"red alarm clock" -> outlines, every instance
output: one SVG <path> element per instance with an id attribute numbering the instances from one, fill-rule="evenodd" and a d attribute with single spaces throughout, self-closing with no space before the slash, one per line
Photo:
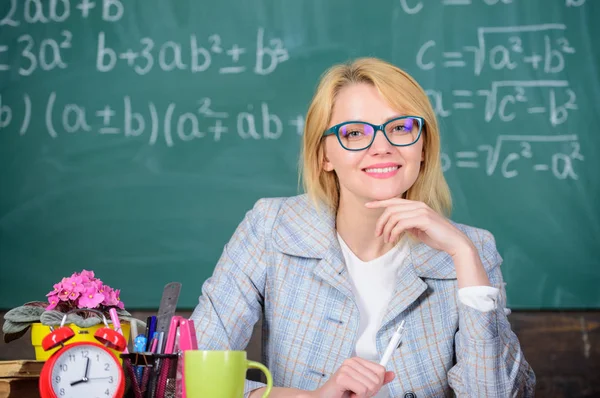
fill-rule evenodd
<path id="1" fill-rule="evenodd" d="M 91 310 L 102 315 L 105 327 L 97 330 L 93 337 L 100 343 L 92 342 L 77 342 L 65 345 L 74 335 L 74 331 L 70 328 L 64 326 L 68 313 L 63 318 L 59 328 L 53 331 L 43 339 L 42 346 L 45 351 L 61 346 L 44 364 L 40 374 L 39 385 L 40 394 L 42 398 L 79 398 L 83 397 L 122 398 L 124 393 L 125 377 L 122 366 L 117 358 L 108 348 L 118 351 L 122 351 L 126 348 L 127 342 L 121 334 L 109 327 L 105 316 L 99 311 Z"/>

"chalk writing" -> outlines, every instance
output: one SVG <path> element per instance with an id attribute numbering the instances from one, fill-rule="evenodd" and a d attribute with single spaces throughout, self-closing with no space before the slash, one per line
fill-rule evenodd
<path id="1" fill-rule="evenodd" d="M 107 22 L 117 22 L 123 17 L 124 11 L 124 6 L 121 0 L 82 0 L 76 5 L 69 0 L 52 0 L 48 1 L 38 0 L 26 0 L 22 1 L 14 0 L 8 0 L 9 4 L 8 10 L 5 15 L 0 17 L 0 27 L 4 26 L 15 27 L 19 26 L 23 23 L 28 24 L 40 24 L 63 23 L 69 20 L 73 11 L 78 11 L 84 19 L 88 17 L 91 11 L 98 5 L 98 10 L 101 14 L 103 20 Z"/>
<path id="2" fill-rule="evenodd" d="M 113 70 L 120 60 L 139 75 L 146 75 L 156 68 L 164 72 L 176 70 L 185 70 L 194 73 L 203 72 L 209 69 L 213 62 L 213 56 L 221 54 L 231 58 L 231 66 L 219 67 L 219 74 L 236 74 L 245 72 L 248 67 L 239 63 L 241 57 L 247 53 L 247 49 L 240 47 L 234 43 L 225 48 L 220 36 L 216 34 L 209 35 L 204 42 L 195 34 L 190 35 L 188 41 L 184 43 L 169 40 L 157 44 L 153 39 L 146 37 L 140 39 L 136 46 L 119 52 L 113 48 L 105 32 L 101 31 L 98 35 L 97 46 L 96 69 L 101 72 L 109 72 Z M 266 43 L 263 28 L 259 28 L 257 34 L 253 72 L 258 75 L 269 75 L 283 62 L 289 60 L 289 55 L 283 44 L 282 40 L 277 38 L 271 39 Z"/>
<path id="3" fill-rule="evenodd" d="M 518 115 L 523 116 L 537 114 L 546 114 L 552 126 L 556 126 L 564 123 L 568 120 L 569 112 L 578 109 L 577 102 L 577 97 L 574 91 L 570 89 L 567 81 L 536 80 L 538 81 L 493 81 L 489 89 L 474 90 L 464 90 L 460 89 L 452 90 L 449 94 L 438 90 L 430 89 L 426 90 L 436 114 L 441 117 L 448 117 L 457 112 L 473 109 L 482 102 L 477 99 L 483 97 L 483 117 L 486 122 L 490 122 L 496 118 L 504 123 L 514 120 Z M 532 90 L 541 91 L 547 95 L 546 103 L 533 102 L 529 94 Z"/>
<path id="4" fill-rule="evenodd" d="M 481 145 L 475 150 L 454 152 L 454 160 L 449 153 L 442 153 L 442 167 L 445 172 L 453 166 L 462 169 L 478 169 L 483 168 L 488 176 L 494 175 L 498 170 L 503 177 L 509 179 L 517 177 L 522 172 L 528 169 L 536 173 L 549 172 L 556 178 L 560 180 L 568 179 L 577 180 L 578 176 L 575 171 L 574 161 L 584 161 L 584 156 L 582 155 L 578 135 L 545 136 L 519 135 L 502 135 L 498 136 L 494 145 Z M 551 145 L 561 144 L 563 149 L 549 155 L 545 154 L 543 159 L 539 159 L 535 156 L 533 145 Z M 510 152 L 504 156 L 501 156 L 503 149 L 510 143 L 518 143 L 518 149 Z M 479 159 L 483 156 L 483 160 Z"/>
<path id="5" fill-rule="evenodd" d="M 508 5 L 512 4 L 515 0 L 439 0 L 442 6 L 446 7 L 453 6 L 469 6 L 473 4 L 483 4 L 488 6 L 503 5 Z M 399 0 L 399 3 L 403 12 L 410 15 L 419 13 L 423 9 L 425 4 L 425 0 Z M 579 1 L 586 1 L 584 0 L 577 0 Z M 570 0 L 575 2 L 576 0 Z"/>
<path id="6" fill-rule="evenodd" d="M 567 29 L 565 24 L 541 24 L 537 25 L 494 27 L 481 27 L 477 29 L 477 46 L 463 46 L 462 50 L 454 51 L 437 51 L 437 43 L 433 40 L 429 40 L 422 44 L 416 55 L 416 65 L 423 70 L 430 70 L 437 67 L 448 68 L 464 68 L 469 66 L 469 61 L 473 60 L 473 73 L 479 77 L 486 66 L 493 70 L 512 70 L 528 67 L 537 72 L 541 72 L 552 75 L 562 72 L 565 68 L 568 56 L 575 53 L 575 49 L 570 43 L 563 33 Z M 502 40 L 495 45 L 488 44 L 491 39 L 500 37 Z M 526 43 L 522 34 L 529 36 L 534 35 L 537 40 L 529 39 Z"/>
<path id="7" fill-rule="evenodd" d="M 294 115 L 287 120 L 272 111 L 268 103 L 251 104 L 233 116 L 214 107 L 210 98 L 199 99 L 197 109 L 193 111 L 180 109 L 178 104 L 170 103 L 162 109 L 153 102 L 134 101 L 130 96 L 124 96 L 119 105 L 106 104 L 92 109 L 90 106 L 61 100 L 56 92 L 51 92 L 40 109 L 44 113 L 45 128 L 49 136 L 54 139 L 64 134 L 83 133 L 96 133 L 102 135 L 119 135 L 126 138 L 147 135 L 149 145 L 156 145 L 161 139 L 168 148 L 174 146 L 177 140 L 184 142 L 200 139 L 211 139 L 216 142 L 221 141 L 230 131 L 243 140 L 278 140 L 284 133 L 284 127 L 288 134 L 300 135 L 304 127 L 304 119 L 302 115 Z M 4 103 L 0 94 L 0 130 L 8 129 L 13 124 L 19 124 L 19 133 L 22 137 L 27 133 L 34 111 L 29 93 L 22 96 L 22 112 L 15 112 L 15 108 L 21 111 L 21 105 Z M 16 120 L 14 114 L 23 114 L 22 120 Z"/>
<path id="8" fill-rule="evenodd" d="M 500 135 L 487 138 L 490 143 L 452 153 L 442 153 L 442 169 L 457 168 L 469 172 L 483 169 L 488 177 L 498 173 L 508 180 L 530 171 L 539 174 L 547 173 L 559 180 L 578 179 L 577 164 L 584 161 L 577 134 L 563 134 L 571 115 L 578 110 L 578 95 L 566 79 L 569 63 L 578 50 L 568 39 L 566 23 L 540 23 L 509 26 L 478 26 L 468 33 L 467 40 L 454 48 L 427 38 L 419 43 L 415 52 L 408 55 L 420 70 L 433 73 L 441 68 L 452 73 L 464 73 L 472 77 L 470 87 L 452 86 L 444 90 L 434 87 L 427 88 L 426 92 L 438 118 L 475 115 L 487 123 L 504 125 L 528 118 L 544 118 L 549 129 L 562 126 L 558 135 L 546 130 L 540 135 Z M 83 52 L 73 47 L 80 42 L 66 27 L 76 19 L 94 18 L 102 23 L 91 35 L 91 55 L 85 59 L 92 74 L 126 73 L 137 79 L 150 79 L 145 75 L 180 74 L 199 75 L 210 71 L 222 78 L 235 79 L 234 75 L 251 74 L 261 77 L 270 75 L 291 58 L 283 40 L 260 24 L 251 29 L 250 40 L 241 40 L 224 33 L 193 30 L 177 37 L 157 37 L 142 33 L 125 42 L 121 32 L 110 28 L 123 19 L 129 3 L 122 0 L 8 0 L 0 13 L 0 28 L 18 30 L 27 25 L 47 25 L 52 28 L 42 38 L 25 30 L 16 34 L 10 42 L 0 43 L 0 76 L 15 76 L 25 79 L 40 74 L 70 69 L 73 55 Z M 210 97 L 211 93 L 201 94 L 191 102 L 163 101 L 128 93 L 127 87 L 112 100 L 95 104 L 87 100 L 71 101 L 66 93 L 51 87 L 40 96 L 26 90 L 17 95 L 0 93 L 0 131 L 27 138 L 41 132 L 35 122 L 43 119 L 43 133 L 52 140 L 66 139 L 70 136 L 90 134 L 118 139 L 137 139 L 151 146 L 163 145 L 169 148 L 185 143 L 206 142 L 225 144 L 233 140 L 272 141 L 291 136 L 296 140 L 304 131 L 304 116 L 296 110 L 277 109 L 280 104 L 270 98 L 260 98 L 232 107 Z M 449 10 L 467 7 L 488 7 L 493 10 L 512 6 L 521 0 L 439 0 L 436 5 Z M 433 3 L 422 0 L 398 0 L 401 11 L 408 15 L 418 14 Z M 586 0 L 564 0 L 564 9 L 582 7 Z M 537 152 L 551 155 L 536 155 L 536 147 L 554 145 L 558 148 Z M 521 80 L 522 76 L 535 76 L 539 79 Z"/>

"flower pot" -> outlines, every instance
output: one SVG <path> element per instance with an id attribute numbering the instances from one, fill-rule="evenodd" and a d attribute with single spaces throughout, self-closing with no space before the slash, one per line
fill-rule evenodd
<path id="1" fill-rule="evenodd" d="M 42 339 L 51 332 L 50 327 L 42 324 L 38 322 L 39 323 L 33 323 L 31 329 L 31 340 L 35 350 L 36 360 L 47 360 L 56 351 L 60 348 L 60 346 L 48 351 L 44 351 L 42 347 Z M 102 323 L 86 328 L 81 328 L 74 324 L 65 325 L 72 328 L 76 335 L 68 341 L 66 345 L 76 342 L 85 341 L 98 343 L 94 336 L 95 332 L 99 329 L 106 326 Z M 125 340 L 129 342 L 130 326 L 129 322 L 121 322 L 121 326 Z M 120 359 L 120 355 L 121 353 L 111 349 L 112 352 Z"/>

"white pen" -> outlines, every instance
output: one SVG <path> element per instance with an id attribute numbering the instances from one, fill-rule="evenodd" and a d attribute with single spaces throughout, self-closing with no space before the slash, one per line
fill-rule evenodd
<path id="1" fill-rule="evenodd" d="M 403 320 L 400 324 L 396 331 L 393 335 L 386 349 L 380 362 L 380 365 L 386 367 L 387 364 L 393 353 L 395 349 L 397 349 L 401 341 L 404 328 L 405 321 Z"/>

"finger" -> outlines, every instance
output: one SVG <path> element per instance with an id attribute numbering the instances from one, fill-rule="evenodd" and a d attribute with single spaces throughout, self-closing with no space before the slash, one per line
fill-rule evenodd
<path id="1" fill-rule="evenodd" d="M 386 371 L 385 374 L 383 382 L 382 387 L 395 379 L 395 373 L 391 371 Z M 359 398 L 361 397 L 353 392 L 348 396 L 351 398 Z M 379 390 L 375 392 L 376 395 L 379 391 Z M 345 395 L 342 397 L 344 398 L 347 396 Z"/>
<path id="2" fill-rule="evenodd" d="M 381 232 L 381 236 L 384 238 L 384 242 L 389 242 L 389 238 L 393 230 L 397 224 L 401 219 L 406 217 L 407 216 L 401 213 L 395 213 L 389 217 Z"/>
<path id="3" fill-rule="evenodd" d="M 403 231 L 410 229 L 415 229 L 421 231 L 423 227 L 423 221 L 421 216 L 415 216 L 404 218 L 398 221 L 394 226 L 394 227 L 390 233 L 389 240 L 390 242 L 393 239 L 397 239 Z"/>
<path id="4" fill-rule="evenodd" d="M 374 394 L 375 389 L 376 390 L 379 383 L 376 381 L 370 376 L 364 373 L 364 371 L 360 370 L 355 367 L 357 365 L 348 365 L 347 372 L 346 374 L 350 376 L 357 384 L 353 384 L 353 388 L 350 388 L 350 385 L 344 385 L 344 387 L 358 394 Z"/>
<path id="5" fill-rule="evenodd" d="M 371 368 L 366 362 L 370 362 L 359 358 L 355 358 L 357 359 L 348 362 L 348 366 L 350 366 L 359 373 L 369 378 L 372 383 L 377 384 L 382 383 L 383 379 L 383 372 L 377 373 L 377 370 Z"/>
<path id="6" fill-rule="evenodd" d="M 338 391 L 348 391 L 353 392 L 356 396 L 361 398 L 370 396 L 370 389 L 368 385 L 371 383 L 369 379 L 357 372 L 353 369 L 349 367 L 345 369 L 340 368 L 336 381 Z"/>
<path id="7" fill-rule="evenodd" d="M 383 381 L 386 371 L 385 367 L 375 362 L 358 357 L 356 359 L 358 363 L 359 363 L 370 370 L 375 374 L 376 374 L 379 382 L 383 382 Z"/>
<path id="8" fill-rule="evenodd" d="M 378 237 L 382 235 L 385 226 L 389 223 L 390 219 L 395 212 L 398 211 L 396 208 L 391 208 L 387 207 L 378 219 L 376 223 L 375 230 L 375 236 Z"/>
<path id="9" fill-rule="evenodd" d="M 365 206 L 371 208 L 376 208 L 387 207 L 391 205 L 398 204 L 413 203 L 416 201 L 413 201 L 401 198 L 391 198 L 389 199 L 372 201 L 365 203 Z"/>
<path id="10" fill-rule="evenodd" d="M 399 222 L 404 219 L 423 216 L 423 211 L 420 209 L 413 209 L 413 210 L 397 212 L 390 216 L 383 229 L 382 235 L 387 243 L 392 241 L 392 232 L 397 224 Z"/>
<path id="11" fill-rule="evenodd" d="M 384 385 L 392 381 L 395 377 L 395 373 L 391 371 L 387 371 L 385 374 L 383 384 Z"/>
<path id="12" fill-rule="evenodd" d="M 375 230 L 376 236 L 381 236 L 383 228 L 393 214 L 401 213 L 406 211 L 410 211 L 418 209 L 422 207 L 419 203 L 412 202 L 405 205 L 398 205 L 389 207 L 385 210 L 377 221 Z"/>

